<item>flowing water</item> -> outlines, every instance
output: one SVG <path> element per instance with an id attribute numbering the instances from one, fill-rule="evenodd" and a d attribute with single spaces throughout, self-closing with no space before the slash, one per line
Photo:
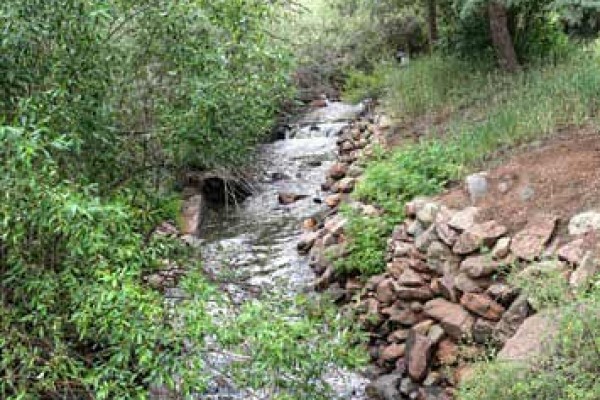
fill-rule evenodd
<path id="1" fill-rule="evenodd" d="M 348 122 L 363 112 L 363 105 L 353 106 L 341 103 L 333 103 L 306 115 L 286 133 L 286 138 L 261 146 L 258 170 L 262 171 L 257 178 L 256 191 L 236 207 L 209 213 L 201 233 L 204 267 L 227 282 L 223 287 L 236 305 L 260 293 L 265 293 L 282 298 L 289 298 L 306 289 L 314 277 L 306 258 L 297 254 L 296 245 L 302 232 L 301 228 L 303 219 L 328 212 L 321 201 L 325 194 L 321 192 L 320 186 L 327 170 L 336 159 L 336 137 Z M 332 386 L 339 399 L 362 399 L 366 380 L 359 375 L 333 367 L 325 380 Z M 230 388 L 214 387 L 210 398 L 219 399 L 247 398 L 268 399 L 259 395 L 236 391 Z M 292 204 L 286 205 L 279 204 L 278 193 L 294 193 L 306 197 Z M 216 363 L 227 361 L 213 359 Z"/>

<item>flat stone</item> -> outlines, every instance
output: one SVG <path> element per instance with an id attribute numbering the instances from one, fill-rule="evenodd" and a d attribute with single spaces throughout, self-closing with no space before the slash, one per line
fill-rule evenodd
<path id="1" fill-rule="evenodd" d="M 418 314 L 411 310 L 407 309 L 403 309 L 393 313 L 389 318 L 390 321 L 397 323 L 403 326 L 411 326 L 419 322 L 420 318 Z"/>
<path id="2" fill-rule="evenodd" d="M 498 240 L 491 253 L 493 258 L 497 260 L 506 258 L 509 255 L 510 251 L 511 238 L 507 237 L 503 237 Z"/>
<path id="3" fill-rule="evenodd" d="M 569 283 L 572 288 L 576 289 L 580 288 L 584 288 L 589 285 L 592 279 L 596 274 L 600 273 L 600 260 L 595 252 L 589 251 L 582 259 L 580 264 L 575 271 L 571 274 Z"/>
<path id="4" fill-rule="evenodd" d="M 394 257 L 402 257 L 409 256 L 414 248 L 414 246 L 410 243 L 400 241 L 396 241 L 394 245 L 394 249 L 393 251 Z"/>
<path id="5" fill-rule="evenodd" d="M 287 205 L 294 203 L 307 197 L 309 196 L 307 195 L 293 193 L 289 193 L 281 192 L 278 195 L 278 200 L 280 204 Z"/>
<path id="6" fill-rule="evenodd" d="M 427 335 L 429 330 L 435 323 L 433 320 L 429 319 L 422 321 L 412 327 L 412 330 L 422 335 L 428 336 Z"/>
<path id="7" fill-rule="evenodd" d="M 503 263 L 499 261 L 493 260 L 490 255 L 480 255 L 466 258 L 460 265 L 460 271 L 466 273 L 469 277 L 477 279 L 478 278 L 487 277 L 497 272 L 500 267 L 503 266 Z"/>
<path id="8" fill-rule="evenodd" d="M 465 336 L 470 336 L 474 320 L 472 316 L 461 306 L 443 299 L 438 298 L 430 301 L 425 304 L 424 313 L 430 317 L 440 322 L 447 334 L 454 339 L 459 340 Z"/>
<path id="9" fill-rule="evenodd" d="M 559 259 L 567 262 L 573 265 L 579 265 L 586 253 L 586 242 L 583 238 L 579 238 L 559 248 L 557 255 Z"/>
<path id="10" fill-rule="evenodd" d="M 483 289 L 479 286 L 480 285 L 464 273 L 460 273 L 454 276 L 454 286 L 459 290 L 464 293 L 476 293 L 483 292 Z"/>
<path id="11" fill-rule="evenodd" d="M 411 379 L 416 382 L 422 382 L 426 377 L 429 371 L 433 347 L 433 344 L 429 338 L 414 331 L 411 331 L 406 344 L 406 348 L 408 369 L 408 373 Z"/>
<path id="12" fill-rule="evenodd" d="M 559 318 L 550 316 L 550 313 L 540 313 L 526 319 L 516 332 L 514 336 L 507 341 L 503 348 L 499 353 L 497 357 L 499 361 L 525 362 L 529 362 L 542 355 L 548 353 L 548 343 L 557 336 L 559 324 L 558 325 Z"/>
<path id="13" fill-rule="evenodd" d="M 461 297 L 461 304 L 470 311 L 486 319 L 494 321 L 499 321 L 505 311 L 504 307 L 503 307 L 484 294 L 466 293 Z"/>
<path id="14" fill-rule="evenodd" d="M 476 207 L 468 207 L 460 211 L 456 212 L 448 222 L 448 225 L 452 228 L 462 232 L 470 228 L 475 224 L 475 220 L 480 211 L 480 209 Z"/>
<path id="15" fill-rule="evenodd" d="M 389 343 L 398 343 L 405 342 L 407 339 L 409 334 L 409 330 L 407 329 L 398 329 L 389 335 L 387 339 Z"/>
<path id="16" fill-rule="evenodd" d="M 538 215 L 531 220 L 524 229 L 515 235 L 511 244 L 511 251 L 519 258 L 529 261 L 533 261 L 541 255 L 545 247 L 552 235 L 556 226 L 557 218 L 550 215 Z"/>
<path id="17" fill-rule="evenodd" d="M 600 212 L 592 211 L 588 211 L 576 215 L 573 217 L 571 219 L 568 226 L 568 231 L 570 235 L 579 235 L 594 231 L 600 230 Z"/>
<path id="18" fill-rule="evenodd" d="M 431 327 L 427 334 L 428 338 L 433 342 L 431 343 L 437 344 L 442 340 L 445 335 L 445 332 L 441 325 L 436 324 L 432 326 Z"/>
<path id="19" fill-rule="evenodd" d="M 453 246 L 456 242 L 459 236 L 460 235 L 445 222 L 436 222 L 435 226 L 437 235 L 440 239 L 444 243 L 449 246 Z"/>
<path id="20" fill-rule="evenodd" d="M 402 286 L 411 287 L 419 287 L 424 286 L 425 282 L 421 276 L 410 268 L 405 268 L 401 275 L 397 278 L 398 283 Z"/>
<path id="21" fill-rule="evenodd" d="M 464 255 L 472 253 L 484 246 L 491 247 L 495 244 L 496 240 L 507 233 L 507 229 L 495 221 L 489 221 L 484 223 L 471 226 L 460 235 L 453 248 L 453 252 L 457 254 Z"/>
<path id="22" fill-rule="evenodd" d="M 411 287 L 406 287 L 400 286 L 402 287 L 396 287 L 395 290 L 397 297 L 402 300 L 412 300 L 425 301 L 429 300 L 433 298 L 433 294 L 429 287 L 425 287 L 425 286 L 417 288 Z"/>

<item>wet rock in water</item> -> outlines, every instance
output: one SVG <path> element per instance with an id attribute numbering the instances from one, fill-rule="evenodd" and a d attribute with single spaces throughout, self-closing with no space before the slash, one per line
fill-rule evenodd
<path id="1" fill-rule="evenodd" d="M 496 240 L 503 236 L 507 233 L 507 228 L 494 221 L 489 221 L 484 223 L 473 225 L 469 228 L 468 228 L 460 235 L 453 248 L 454 253 L 464 255 L 472 253 L 484 246 L 489 248 L 495 244 Z"/>
<path id="2" fill-rule="evenodd" d="M 496 321 L 500 320 L 505 310 L 503 307 L 484 294 L 466 293 L 461 297 L 461 304 L 468 310 L 480 316 L 489 320 Z"/>
<path id="3" fill-rule="evenodd" d="M 398 373 L 395 373 L 381 376 L 368 385 L 366 391 L 369 398 L 380 400 L 402 400 L 402 395 L 399 389 L 402 378 L 402 374 Z"/>
<path id="4" fill-rule="evenodd" d="M 307 254 L 310 250 L 319 236 L 319 232 L 309 232 L 304 234 L 303 234 L 297 243 L 297 250 L 302 254 Z"/>
<path id="5" fill-rule="evenodd" d="M 438 298 L 430 301 L 425 304 L 424 313 L 430 317 L 440 322 L 447 334 L 454 339 L 459 340 L 465 336 L 470 336 L 474 322 L 474 318 L 461 306 L 443 299 Z"/>
<path id="6" fill-rule="evenodd" d="M 433 342 L 428 337 L 418 333 L 412 329 L 406 343 L 406 348 L 408 369 L 408 373 L 411 379 L 416 382 L 422 382 L 428 374 L 430 366 L 433 348 Z"/>
<path id="7" fill-rule="evenodd" d="M 332 166 L 331 166 L 328 172 L 328 177 L 333 178 L 331 179 L 338 180 L 343 178 L 346 176 L 348 169 L 347 165 L 342 163 L 336 163 Z"/>
<path id="8" fill-rule="evenodd" d="M 278 200 L 280 204 L 287 205 L 292 204 L 298 201 L 308 197 L 307 195 L 304 195 L 293 193 L 280 192 L 278 195 Z"/>
<path id="9" fill-rule="evenodd" d="M 541 255 L 546 245 L 552 236 L 556 226 L 557 218 L 551 215 L 538 215 L 531 220 L 524 229 L 515 235 L 511 244 L 511 251 L 519 258 L 529 261 L 533 261 Z"/>
<path id="10" fill-rule="evenodd" d="M 336 183 L 336 192 L 343 193 L 349 193 L 353 191 L 356 183 L 356 179 L 354 178 L 344 178 L 342 179 Z"/>
<path id="11" fill-rule="evenodd" d="M 467 177 L 465 181 L 466 185 L 466 188 L 472 202 L 475 203 L 484 197 L 485 197 L 488 192 L 488 186 L 487 173 L 483 172 L 481 173 L 473 174 Z"/>
<path id="12" fill-rule="evenodd" d="M 586 254 L 575 271 L 571 274 L 569 284 L 570 282 L 571 287 L 575 289 L 584 288 L 589 285 L 592 279 L 596 274 L 600 273 L 600 260 L 597 253 L 589 250 Z"/>
<path id="13" fill-rule="evenodd" d="M 336 194 L 330 195 L 325 198 L 325 203 L 328 207 L 333 208 L 337 207 L 341 202 L 342 200 L 342 195 L 338 193 L 339 194 Z"/>
<path id="14" fill-rule="evenodd" d="M 571 218 L 568 227 L 568 231 L 570 235 L 579 235 L 594 231 L 600 230 L 600 212 L 593 211 L 589 211 L 578 214 Z"/>
<path id="15" fill-rule="evenodd" d="M 303 221 L 302 226 L 304 230 L 312 231 L 316 229 L 318 225 L 318 221 L 314 218 L 308 218 Z"/>

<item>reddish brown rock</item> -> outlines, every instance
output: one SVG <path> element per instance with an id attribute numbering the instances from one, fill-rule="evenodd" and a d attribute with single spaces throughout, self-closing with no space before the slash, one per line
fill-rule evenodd
<path id="1" fill-rule="evenodd" d="M 552 235 L 556 226 L 557 218 L 553 216 L 541 214 L 531 219 L 525 228 L 514 236 L 511 245 L 511 251 L 518 257 L 531 262 L 541 255 L 545 247 Z"/>
<path id="2" fill-rule="evenodd" d="M 448 300 L 455 303 L 458 302 L 458 295 L 457 290 L 454 283 L 454 276 L 446 274 L 439 281 L 439 285 L 440 291 L 442 296 Z"/>
<path id="3" fill-rule="evenodd" d="M 404 344 L 392 344 L 385 347 L 380 353 L 380 359 L 384 362 L 391 362 L 395 361 L 401 357 L 404 356 L 406 347 Z"/>
<path id="4" fill-rule="evenodd" d="M 469 277 L 464 273 L 458 273 L 454 278 L 454 286 L 459 290 L 464 293 L 478 293 L 483 291 L 482 287 L 475 281 Z"/>
<path id="5" fill-rule="evenodd" d="M 405 342 L 407 339 L 409 334 L 409 330 L 407 329 L 398 329 L 389 335 L 387 339 L 389 343 L 394 343 Z"/>
<path id="6" fill-rule="evenodd" d="M 459 234 L 454 230 L 445 222 L 436 222 L 435 227 L 437 235 L 440 239 L 444 243 L 449 246 L 453 246 L 456 242 L 459 236 Z"/>
<path id="7" fill-rule="evenodd" d="M 345 177 L 348 169 L 347 165 L 342 163 L 335 163 L 335 164 L 331 166 L 328 172 L 328 177 L 333 178 L 331 179 L 337 180 L 341 179 Z"/>
<path id="8" fill-rule="evenodd" d="M 334 191 L 338 193 L 349 193 L 353 191 L 356 183 L 356 179 L 354 178 L 343 178 L 334 185 Z"/>
<path id="9" fill-rule="evenodd" d="M 403 286 L 410 287 L 422 287 L 425 283 L 422 277 L 416 272 L 409 268 L 405 268 L 402 273 L 397 279 L 399 284 Z"/>
<path id="10" fill-rule="evenodd" d="M 412 300 L 425 301 L 429 300 L 433 298 L 433 294 L 429 287 L 425 287 L 425 286 L 417 288 L 411 287 L 407 287 L 402 286 L 402 287 L 395 287 L 397 297 L 402 300 Z"/>
<path id="11" fill-rule="evenodd" d="M 499 321 L 505 311 L 504 307 L 497 303 L 487 296 L 483 294 L 467 293 L 461 297 L 461 304 L 470 311 L 484 318 L 494 321 Z"/>
<path id="12" fill-rule="evenodd" d="M 448 225 L 454 229 L 462 232 L 470 228 L 475 224 L 475 220 L 480 210 L 476 207 L 469 207 L 457 212 L 452 216 L 448 222 Z"/>
<path id="13" fill-rule="evenodd" d="M 302 227 L 304 230 L 313 231 L 317 228 L 318 224 L 317 220 L 314 218 L 307 218 L 309 219 L 305 219 L 302 224 Z"/>
<path id="14" fill-rule="evenodd" d="M 287 205 L 294 203 L 298 201 L 307 197 L 309 197 L 307 195 L 303 195 L 294 193 L 290 193 L 280 192 L 278 195 L 278 200 L 280 204 Z"/>
<path id="15" fill-rule="evenodd" d="M 475 319 L 461 306 L 443 299 L 438 298 L 430 301 L 425 304 L 424 313 L 430 317 L 440 322 L 447 334 L 454 339 L 459 340 L 465 336 L 470 336 L 472 328 Z"/>
<path id="16" fill-rule="evenodd" d="M 480 255 L 466 258 L 460 265 L 460 271 L 466 273 L 469 277 L 474 278 L 480 278 L 489 276 L 495 273 L 503 264 L 502 262 L 498 261 L 492 259 L 490 255 Z"/>
<path id="17" fill-rule="evenodd" d="M 526 362 L 530 361 L 548 351 L 547 346 L 558 333 L 559 327 L 558 318 L 547 313 L 540 313 L 526 319 L 517 331 L 513 337 L 508 340 L 503 348 L 498 355 L 498 359 L 503 361 Z"/>
<path id="18" fill-rule="evenodd" d="M 507 237 L 502 237 L 504 238 L 499 239 L 493 249 L 491 253 L 493 258 L 497 260 L 506 258 L 508 256 L 510 252 L 510 248 L 511 238 Z"/>
<path id="19" fill-rule="evenodd" d="M 584 239 L 580 238 L 573 241 L 559 248 L 557 254 L 559 259 L 567 262 L 573 265 L 579 265 L 585 254 L 586 250 L 586 244 Z"/>
<path id="20" fill-rule="evenodd" d="M 438 344 L 438 348 L 436 353 L 436 357 L 441 364 L 446 366 L 455 364 L 458 360 L 459 351 L 458 347 L 455 342 L 449 339 L 444 339 Z"/>
<path id="21" fill-rule="evenodd" d="M 406 309 L 400 310 L 394 312 L 389 318 L 390 321 L 401 324 L 401 325 L 409 327 L 419 322 L 422 318 L 420 315 L 411 310 Z"/>
<path id="22" fill-rule="evenodd" d="M 501 237 L 507 233 L 507 228 L 494 221 L 489 221 L 484 223 L 471 226 L 460 235 L 453 248 L 453 252 L 457 254 L 464 255 L 472 253 L 484 246 L 488 247 L 492 247 L 497 239 Z"/>
<path id="23" fill-rule="evenodd" d="M 376 296 L 378 300 L 382 303 L 387 304 L 391 303 L 395 300 L 394 281 L 390 278 L 386 278 L 380 282 L 377 286 L 376 291 Z"/>
<path id="24" fill-rule="evenodd" d="M 324 201 L 327 206 L 331 208 L 335 208 L 336 207 L 341 203 L 342 199 L 342 195 L 338 193 L 339 194 L 335 194 L 327 196 Z"/>
<path id="25" fill-rule="evenodd" d="M 433 344 L 429 338 L 414 331 L 411 332 L 406 343 L 406 348 L 408 369 L 408 373 L 411 379 L 416 382 L 422 382 L 426 377 L 430 367 L 432 352 L 433 348 Z"/>

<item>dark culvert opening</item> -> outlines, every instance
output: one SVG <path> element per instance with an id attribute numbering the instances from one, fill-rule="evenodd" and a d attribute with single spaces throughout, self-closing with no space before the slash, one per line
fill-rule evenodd
<path id="1" fill-rule="evenodd" d="M 247 183 L 228 180 L 216 177 L 206 178 L 202 183 L 201 188 L 202 193 L 209 206 L 216 207 L 220 207 L 226 205 L 232 205 L 243 202 L 248 197 L 252 194 L 251 189 Z"/>

